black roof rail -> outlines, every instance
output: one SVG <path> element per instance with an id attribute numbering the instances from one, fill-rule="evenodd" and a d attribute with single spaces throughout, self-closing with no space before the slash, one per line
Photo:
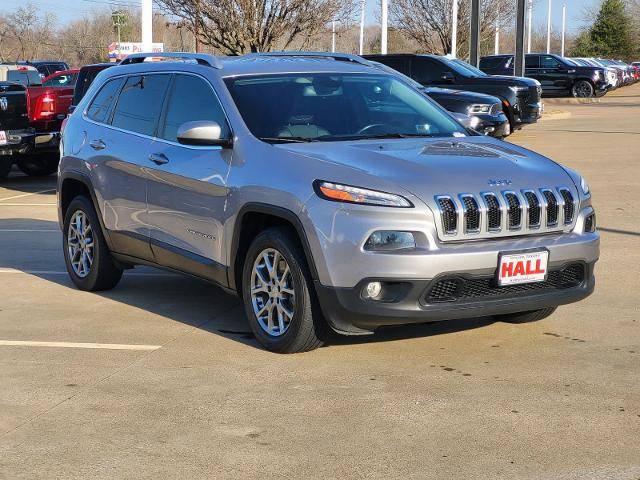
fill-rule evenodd
<path id="1" fill-rule="evenodd" d="M 342 61 L 356 63 L 365 66 L 372 66 L 370 62 L 366 59 L 357 55 L 344 53 L 332 52 L 299 51 L 276 51 L 272 52 L 251 53 L 244 56 L 254 56 L 286 57 L 318 58 L 330 59 L 338 61 Z"/>
<path id="2" fill-rule="evenodd" d="M 150 53 L 136 53 L 129 55 L 119 63 L 123 65 L 135 64 L 144 62 L 148 58 L 163 58 L 181 60 L 193 60 L 200 65 L 203 65 L 218 69 L 222 69 L 222 64 L 216 56 L 208 54 L 181 52 L 154 52 Z"/>

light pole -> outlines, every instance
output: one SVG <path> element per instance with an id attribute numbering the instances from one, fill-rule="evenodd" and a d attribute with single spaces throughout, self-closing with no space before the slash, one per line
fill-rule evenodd
<path id="1" fill-rule="evenodd" d="M 453 0 L 452 11 L 452 31 L 451 36 L 452 34 L 451 41 L 451 54 L 455 59 L 457 50 L 457 34 L 458 12 L 458 0 Z"/>
<path id="2" fill-rule="evenodd" d="M 547 30 L 547 45 L 546 52 L 547 54 L 551 53 L 551 28 L 552 0 L 548 0 L 548 9 Z"/>
<path id="3" fill-rule="evenodd" d="M 361 0 L 361 6 L 360 27 L 359 50 L 359 55 L 363 55 L 364 37 L 364 33 L 365 11 L 365 6 L 366 0 Z"/>
<path id="4" fill-rule="evenodd" d="M 381 54 L 387 54 L 387 46 L 388 12 L 388 0 L 381 0 Z"/>
<path id="5" fill-rule="evenodd" d="M 153 11 L 152 0 L 141 0 L 141 30 L 142 50 L 145 52 L 151 52 L 153 43 L 152 36 L 152 28 Z"/>
<path id="6" fill-rule="evenodd" d="M 566 4 L 563 4 L 562 9 L 562 26 L 561 47 L 561 56 L 564 57 L 565 55 L 565 41 L 566 19 Z"/>
<path id="7" fill-rule="evenodd" d="M 528 32 L 527 49 L 527 53 L 531 53 L 531 48 L 532 28 L 532 18 L 533 4 L 533 0 L 528 0 Z"/>
<path id="8" fill-rule="evenodd" d="M 336 50 L 336 35 L 335 20 L 332 20 L 332 52 L 335 52 Z"/>

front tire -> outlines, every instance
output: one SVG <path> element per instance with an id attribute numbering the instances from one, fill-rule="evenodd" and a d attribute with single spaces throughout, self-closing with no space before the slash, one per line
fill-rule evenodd
<path id="1" fill-rule="evenodd" d="M 571 91 L 573 98 L 591 98 L 594 96 L 595 92 L 594 86 L 587 80 L 578 80 L 573 84 Z"/>
<path id="2" fill-rule="evenodd" d="M 548 317 L 554 313 L 557 307 L 550 307 L 532 311 L 521 312 L 510 314 L 498 315 L 494 316 L 495 319 L 502 322 L 515 324 L 528 323 L 538 321 Z"/>
<path id="3" fill-rule="evenodd" d="M 90 200 L 83 196 L 78 196 L 72 200 L 66 212 L 63 227 L 63 248 L 66 267 L 69 275 L 73 282 L 80 290 L 91 291 L 107 290 L 116 286 L 122 276 L 123 270 L 116 265 L 106 244 L 96 212 Z"/>
<path id="4" fill-rule="evenodd" d="M 242 293 L 247 318 L 256 339 L 268 350 L 280 353 L 295 353 L 313 350 L 323 345 L 324 323 L 313 289 L 313 281 L 303 252 L 296 237 L 287 230 L 280 228 L 271 228 L 259 234 L 250 246 L 246 256 L 243 270 Z"/>

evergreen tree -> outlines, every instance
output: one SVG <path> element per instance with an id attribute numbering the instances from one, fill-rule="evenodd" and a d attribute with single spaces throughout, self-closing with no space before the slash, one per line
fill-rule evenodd
<path id="1" fill-rule="evenodd" d="M 589 42 L 593 56 L 609 58 L 627 58 L 633 55 L 637 50 L 633 42 L 631 21 L 629 16 L 626 11 L 624 0 L 604 0 L 601 5 L 598 15 L 593 25 L 589 31 Z"/>

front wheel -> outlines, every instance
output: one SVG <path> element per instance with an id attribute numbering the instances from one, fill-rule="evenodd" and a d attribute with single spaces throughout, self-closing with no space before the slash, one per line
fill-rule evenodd
<path id="1" fill-rule="evenodd" d="M 526 323 L 538 321 L 548 317 L 554 313 L 557 307 L 549 307 L 547 308 L 524 312 L 520 312 L 511 314 L 497 315 L 494 316 L 495 319 L 506 323 L 512 323 L 516 324 L 521 323 Z"/>
<path id="2" fill-rule="evenodd" d="M 68 273 L 72 280 L 79 289 L 87 291 L 97 291 L 111 289 L 118 283 L 124 271 L 116 265 L 106 244 L 96 212 L 90 200 L 83 196 L 78 196 L 71 201 L 65 215 L 63 230 L 63 246 L 65 262 Z"/>
<path id="3" fill-rule="evenodd" d="M 589 81 L 583 80 L 578 80 L 573 86 L 571 92 L 573 97 L 578 98 L 593 98 L 595 91 L 593 85 Z"/>
<path id="4" fill-rule="evenodd" d="M 304 254 L 295 236 L 286 229 L 271 228 L 258 235 L 249 248 L 244 264 L 242 285 L 244 306 L 250 326 L 257 340 L 268 350 L 281 353 L 294 353 L 308 351 L 320 347 L 323 343 L 323 320 L 316 300 L 311 277 Z"/>

